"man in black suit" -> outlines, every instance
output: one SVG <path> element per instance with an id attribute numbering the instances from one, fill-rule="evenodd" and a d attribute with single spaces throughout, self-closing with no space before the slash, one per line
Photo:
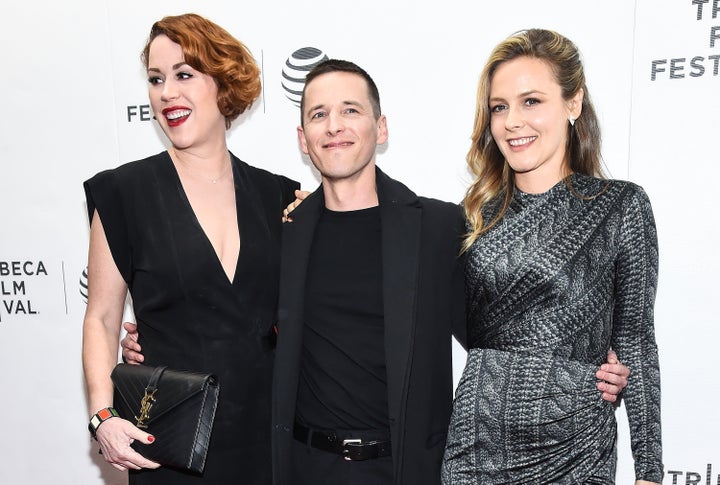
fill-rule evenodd
<path id="1" fill-rule="evenodd" d="M 437 483 L 452 403 L 452 334 L 464 343 L 465 333 L 463 280 L 460 247 L 464 224 L 459 205 L 420 197 L 375 167 L 376 146 L 388 140 L 386 117 L 381 114 L 377 87 L 364 70 L 347 61 L 329 60 L 308 73 L 301 106 L 302 125 L 298 129 L 300 144 L 322 176 L 322 185 L 291 213 L 294 222 L 284 225 L 277 344 L 273 392 L 273 465 L 276 484 Z"/>

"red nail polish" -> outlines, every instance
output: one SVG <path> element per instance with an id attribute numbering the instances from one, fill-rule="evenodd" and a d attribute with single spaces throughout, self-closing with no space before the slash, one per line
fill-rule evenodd
<path id="1" fill-rule="evenodd" d="M 148 440 L 150 443 L 154 442 L 155 439 L 154 436 L 150 435 L 148 436 Z"/>

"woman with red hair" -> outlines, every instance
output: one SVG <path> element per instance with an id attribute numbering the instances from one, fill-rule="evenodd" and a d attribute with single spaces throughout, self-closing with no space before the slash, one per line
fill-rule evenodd
<path id="1" fill-rule="evenodd" d="M 219 26 L 195 14 L 165 17 L 153 25 L 141 57 L 147 70 L 150 102 L 156 119 L 170 143 L 168 151 L 97 174 L 85 183 L 91 225 L 88 270 L 89 296 L 83 331 L 83 359 L 93 431 L 106 461 L 121 470 L 130 469 L 130 484 L 242 483 L 270 484 L 270 394 L 278 284 L 279 251 L 282 209 L 294 199 L 295 182 L 248 165 L 227 150 L 226 129 L 255 101 L 261 90 L 258 67 L 246 47 Z M 128 290 L 132 297 L 145 364 L 216 374 L 220 384 L 219 401 L 204 472 L 199 475 L 156 465 L 129 447 L 136 440 L 149 445 L 156 439 L 124 419 L 113 418 L 113 386 L 109 376 L 116 362 L 123 307 Z"/>

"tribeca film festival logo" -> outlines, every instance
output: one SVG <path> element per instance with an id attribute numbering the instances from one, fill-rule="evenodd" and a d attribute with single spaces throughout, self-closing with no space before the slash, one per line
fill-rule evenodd
<path id="1" fill-rule="evenodd" d="M 0 297 L 2 301 L 0 308 L 0 324 L 3 320 L 3 313 L 9 317 L 24 315 L 36 315 L 38 312 L 28 294 L 27 280 L 34 277 L 49 276 L 43 261 L 0 261 Z"/>
<path id="2" fill-rule="evenodd" d="M 288 99 L 299 108 L 306 75 L 311 69 L 321 62 L 329 58 L 322 50 L 312 47 L 304 47 L 295 51 L 286 61 L 282 71 L 282 79 L 281 83 Z"/>
<path id="3" fill-rule="evenodd" d="M 143 104 L 141 105 L 128 105 L 126 108 L 127 121 L 132 122 L 133 120 L 146 121 L 150 121 L 154 119 L 154 115 L 149 104 Z"/>
<path id="4" fill-rule="evenodd" d="M 669 476 L 672 480 L 671 485 L 720 485 L 720 474 L 714 477 L 712 470 L 712 464 L 707 464 L 706 470 L 704 474 L 697 472 L 687 471 L 685 472 L 681 471 L 667 470 L 666 473 L 665 481 L 666 483 Z M 715 482 L 712 478 L 716 478 Z"/>
<path id="5" fill-rule="evenodd" d="M 651 82 L 660 79 L 683 79 L 687 76 L 695 78 L 703 76 L 712 68 L 712 75 L 717 77 L 720 65 L 720 53 L 705 56 L 699 55 L 693 56 L 690 60 L 686 57 L 653 60 L 651 68 Z M 720 12 L 720 0 L 691 0 L 693 8 L 696 12 L 696 20 L 701 21 L 711 19 L 720 23 L 717 19 Z M 720 46 L 720 25 L 716 25 L 709 28 L 709 45 L 710 49 Z"/>

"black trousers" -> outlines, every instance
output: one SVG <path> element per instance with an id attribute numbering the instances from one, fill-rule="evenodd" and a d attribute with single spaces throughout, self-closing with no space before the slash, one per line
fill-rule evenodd
<path id="1" fill-rule="evenodd" d="M 392 456 L 360 461 L 347 461 L 340 455 L 313 448 L 306 444 L 293 439 L 292 460 L 292 485 L 393 485 L 393 467 Z"/>

